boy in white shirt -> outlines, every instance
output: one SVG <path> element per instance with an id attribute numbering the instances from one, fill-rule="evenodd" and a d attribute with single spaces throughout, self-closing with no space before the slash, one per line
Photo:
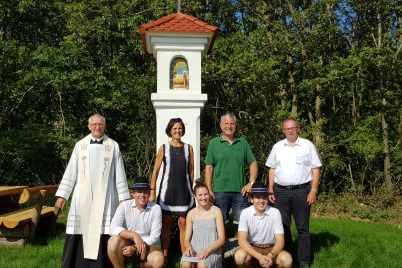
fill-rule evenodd
<path id="1" fill-rule="evenodd" d="M 261 182 L 255 182 L 252 187 L 249 193 L 250 200 L 253 205 L 243 210 L 240 216 L 238 231 L 238 240 L 240 247 L 235 253 L 234 257 L 236 264 L 241 267 L 254 267 L 258 266 L 265 267 L 292 267 L 292 256 L 288 252 L 283 250 L 285 242 L 283 226 L 280 211 L 272 207 L 268 206 L 268 191 L 266 186 Z"/>
<path id="2" fill-rule="evenodd" d="M 121 203 L 117 209 L 110 226 L 110 233 L 111 237 L 108 242 L 108 255 L 114 267 L 124 267 L 124 262 L 137 263 L 145 263 L 145 267 L 162 267 L 164 263 L 164 257 L 161 249 L 158 244 L 162 226 L 162 214 L 160 206 L 148 200 L 149 198 L 151 189 L 147 178 L 141 177 L 135 180 L 132 194 L 134 199 Z"/>

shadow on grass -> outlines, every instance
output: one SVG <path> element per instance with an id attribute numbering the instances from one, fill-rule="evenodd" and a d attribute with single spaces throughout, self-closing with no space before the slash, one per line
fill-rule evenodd
<path id="1" fill-rule="evenodd" d="M 171 239 L 169 246 L 168 257 L 168 263 L 167 267 L 180 267 L 180 262 L 182 254 L 181 255 L 181 250 L 180 243 L 179 239 Z"/>
<path id="2" fill-rule="evenodd" d="M 314 259 L 315 253 L 317 253 L 323 249 L 327 249 L 338 243 L 340 241 L 339 237 L 334 235 L 329 232 L 322 232 L 320 233 L 310 234 L 311 248 L 311 263 L 314 264 Z M 297 249 L 298 247 L 297 234 L 295 239 L 294 237 L 293 244 L 294 248 L 293 257 L 293 267 L 299 267 L 299 263 Z"/>
<path id="3" fill-rule="evenodd" d="M 311 243 L 311 250 L 312 256 L 311 254 L 312 263 L 314 260 L 314 255 L 322 249 L 324 248 L 326 249 L 331 247 L 336 244 L 338 244 L 340 240 L 339 237 L 332 234 L 328 232 L 323 232 L 319 233 L 313 234 L 310 235 Z"/>
<path id="4" fill-rule="evenodd" d="M 56 223 L 55 230 L 54 234 L 49 230 L 49 226 L 47 225 L 39 225 L 36 231 L 35 236 L 35 237 L 31 243 L 32 245 L 37 246 L 44 246 L 48 245 L 50 241 L 57 237 L 65 237 L 65 231 L 66 225 L 62 223 Z"/>
<path id="5" fill-rule="evenodd" d="M 179 237 L 178 218 L 177 216 L 173 216 L 173 218 L 171 230 L 171 236 L 168 253 L 168 263 L 166 267 L 171 268 L 176 267 L 180 267 L 180 262 L 182 254 L 181 255 L 181 250 Z"/>

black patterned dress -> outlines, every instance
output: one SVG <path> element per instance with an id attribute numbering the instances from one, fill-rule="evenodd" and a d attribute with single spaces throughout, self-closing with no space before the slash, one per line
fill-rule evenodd
<path id="1" fill-rule="evenodd" d="M 189 167 L 190 155 L 190 145 L 186 144 L 180 147 L 174 147 L 168 143 L 163 145 L 164 154 L 163 161 L 163 173 L 159 189 L 159 194 L 156 202 L 161 206 L 163 215 L 170 215 L 185 216 L 190 209 L 194 206 L 194 200 L 192 188 L 190 181 Z"/>

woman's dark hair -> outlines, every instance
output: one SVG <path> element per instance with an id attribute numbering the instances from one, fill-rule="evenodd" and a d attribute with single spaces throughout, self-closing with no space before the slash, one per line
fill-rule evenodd
<path id="1" fill-rule="evenodd" d="M 168 137 L 172 137 L 170 131 L 171 133 L 171 130 L 175 123 L 181 123 L 182 127 L 182 136 L 184 136 L 185 132 L 185 126 L 181 118 L 171 118 L 166 128 L 165 133 L 166 133 Z"/>
<path id="2" fill-rule="evenodd" d="M 205 187 L 209 193 L 209 190 L 206 184 L 205 183 L 205 179 L 200 178 L 196 180 L 195 183 L 194 190 L 194 194 L 196 194 L 196 191 L 200 188 L 201 188 Z"/>

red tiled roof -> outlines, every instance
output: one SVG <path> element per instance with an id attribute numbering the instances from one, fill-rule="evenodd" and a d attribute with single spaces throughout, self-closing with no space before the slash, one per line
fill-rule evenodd
<path id="1" fill-rule="evenodd" d="M 148 53 L 146 48 L 146 44 L 145 31 L 171 32 L 177 32 L 212 33 L 214 34 L 208 51 L 208 55 L 212 52 L 212 48 L 215 40 L 217 36 L 220 32 L 219 28 L 208 24 L 194 17 L 184 14 L 178 11 L 177 13 L 164 17 L 156 21 L 140 26 L 139 29 L 142 33 L 143 49 L 142 49 L 144 53 Z"/>

